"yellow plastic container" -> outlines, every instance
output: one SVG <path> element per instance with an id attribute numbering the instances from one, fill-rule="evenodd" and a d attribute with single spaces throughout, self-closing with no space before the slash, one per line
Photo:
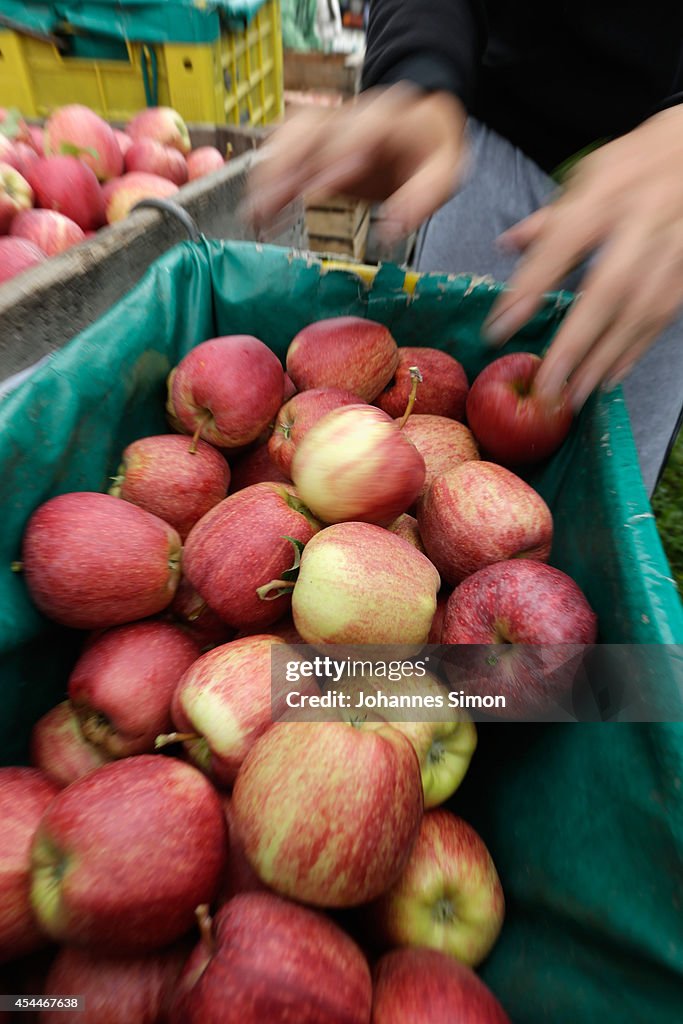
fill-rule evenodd
<path id="1" fill-rule="evenodd" d="M 283 69 L 280 0 L 267 0 L 244 30 L 225 32 L 213 42 L 200 44 L 167 43 L 156 45 L 126 44 L 127 60 L 64 57 L 52 43 L 12 31 L 0 31 L 0 103 L 6 107 L 18 107 L 26 118 L 43 118 L 60 105 L 76 102 L 85 104 L 109 121 L 124 121 L 149 104 L 144 80 L 155 83 L 156 104 L 174 107 L 187 121 L 256 126 L 274 122 L 283 114 Z"/>

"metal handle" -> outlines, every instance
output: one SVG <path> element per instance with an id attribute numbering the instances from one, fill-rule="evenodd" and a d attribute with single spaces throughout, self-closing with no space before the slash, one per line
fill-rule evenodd
<path id="1" fill-rule="evenodd" d="M 187 211 L 177 204 L 172 201 L 159 198 L 150 197 L 141 200 L 133 206 L 130 212 L 137 210 L 147 208 L 157 210 L 178 220 L 186 230 L 191 241 L 198 244 L 202 239 L 202 234 L 194 220 Z"/>

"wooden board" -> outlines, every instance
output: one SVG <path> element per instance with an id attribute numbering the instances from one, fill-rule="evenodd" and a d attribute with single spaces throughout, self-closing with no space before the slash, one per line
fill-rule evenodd
<path id="1" fill-rule="evenodd" d="M 354 201 L 345 206 L 337 200 L 332 200 L 329 206 L 322 206 L 306 207 L 306 226 L 310 235 L 343 239 L 352 239 L 358 231 L 364 218 L 368 214 L 369 204 L 359 201 Z"/>
<path id="2" fill-rule="evenodd" d="M 361 261 L 364 257 L 370 221 L 370 208 L 366 206 L 364 215 L 353 236 L 347 237 L 335 237 L 327 235 L 316 235 L 309 230 L 309 248 L 314 251 L 349 256 Z"/>
<path id="3" fill-rule="evenodd" d="M 326 54 L 316 51 L 306 52 L 286 49 L 284 53 L 284 86 L 285 90 L 302 91 L 308 90 L 340 92 L 346 96 L 353 96 L 359 91 L 362 62 L 362 56 L 357 54 L 352 55 L 333 53 Z"/>

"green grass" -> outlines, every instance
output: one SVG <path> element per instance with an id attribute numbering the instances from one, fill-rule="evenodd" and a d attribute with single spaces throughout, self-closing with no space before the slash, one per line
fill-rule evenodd
<path id="1" fill-rule="evenodd" d="M 683 595 L 683 431 L 681 431 L 675 444 L 661 482 L 654 496 L 652 504 L 656 515 L 658 528 L 681 595 Z"/>

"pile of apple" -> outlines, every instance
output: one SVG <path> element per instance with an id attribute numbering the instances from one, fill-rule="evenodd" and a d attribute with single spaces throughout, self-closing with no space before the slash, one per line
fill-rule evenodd
<path id="1" fill-rule="evenodd" d="M 226 162 L 219 150 L 209 145 L 192 150 L 188 130 L 180 114 L 168 107 L 147 108 L 134 116 L 124 132 L 113 128 L 86 106 L 74 104 L 56 109 L 43 127 L 29 126 L 17 111 L 0 108 L 0 237 L 0 258 L 0 283 L 31 266 L 85 240 L 105 224 L 111 224 L 126 217 L 132 207 L 143 198 L 173 196 L 184 183 L 218 170 Z"/>
<path id="2" fill-rule="evenodd" d="M 125 450 L 110 493 L 78 492 L 55 496 L 33 512 L 25 532 L 20 570 L 37 608 L 63 626 L 90 631 L 68 681 L 68 697 L 33 727 L 30 768 L 0 769 L 0 962 L 59 942 L 43 984 L 46 994 L 86 996 L 86 1014 L 73 1013 L 73 1021 L 251 1024 L 504 1024 L 509 1017 L 473 970 L 489 955 L 503 924 L 502 885 L 484 842 L 467 823 L 441 806 L 460 786 L 476 747 L 476 726 L 456 709 L 433 721 L 357 717 L 346 711 L 302 715 L 288 708 L 270 662 L 278 644 L 297 659 L 295 644 L 400 644 L 418 653 L 426 643 L 584 644 L 595 640 L 596 618 L 575 582 L 549 565 L 553 518 L 539 494 L 500 462 L 528 463 L 547 457 L 568 433 L 572 416 L 565 406 L 549 407 L 533 394 L 538 358 L 526 353 L 502 357 L 484 370 L 471 387 L 459 362 L 437 349 L 398 348 L 387 327 L 369 320 L 347 317 L 314 322 L 292 339 L 284 368 L 267 346 L 251 335 L 213 338 L 192 349 L 168 377 L 168 417 L 177 433 L 138 439 Z M 523 707 L 520 679 L 508 670 L 497 681 Z M 315 678 L 299 684 L 314 709 L 322 694 Z M 435 675 L 419 685 L 447 693 Z"/>

